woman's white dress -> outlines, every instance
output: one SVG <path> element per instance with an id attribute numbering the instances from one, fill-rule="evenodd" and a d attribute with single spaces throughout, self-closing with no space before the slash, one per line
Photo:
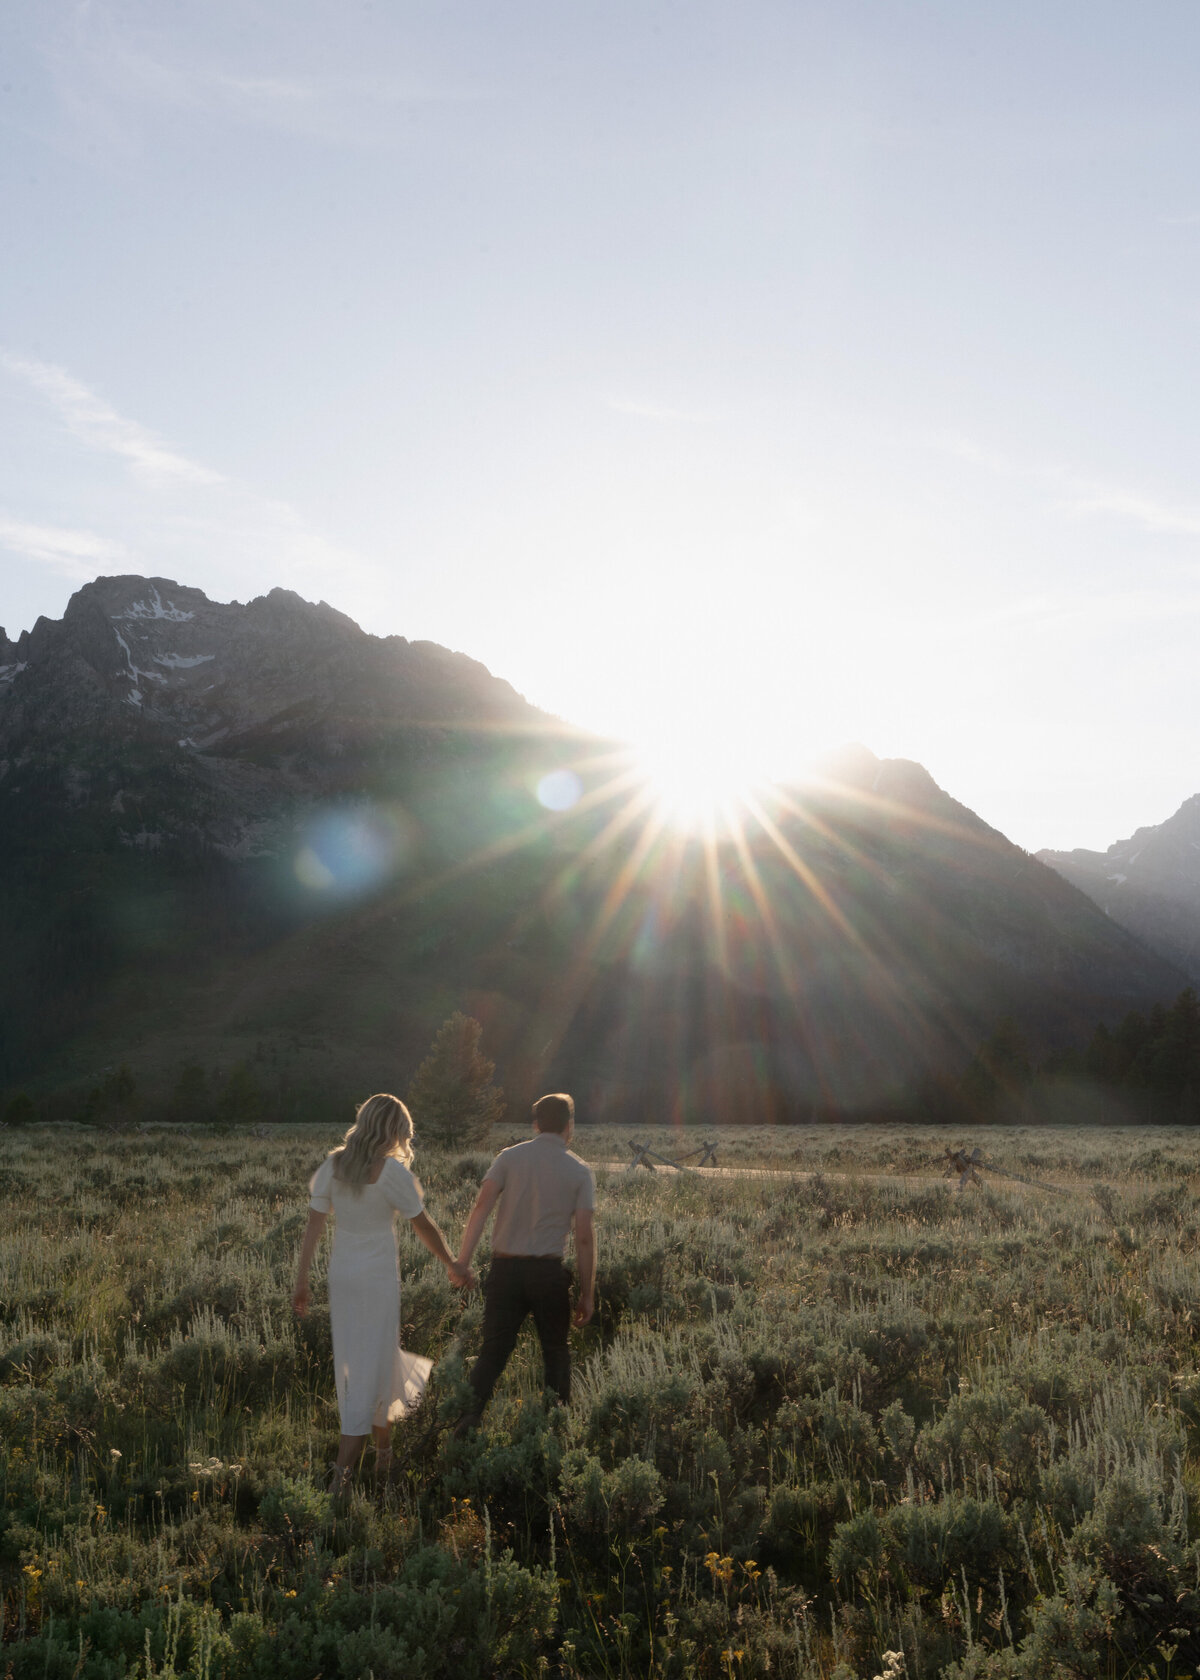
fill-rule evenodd
<path id="1" fill-rule="evenodd" d="M 399 1349 L 400 1297 L 395 1214 L 411 1219 L 423 1211 L 422 1195 L 410 1170 L 395 1157 L 386 1157 L 378 1180 L 357 1190 L 336 1179 L 332 1154 L 318 1169 L 310 1183 L 310 1206 L 317 1211 L 335 1213 L 334 1242 L 328 1269 L 328 1281 L 336 1387 L 342 1435 L 364 1435 L 411 1410 L 420 1399 L 432 1363 Z"/>

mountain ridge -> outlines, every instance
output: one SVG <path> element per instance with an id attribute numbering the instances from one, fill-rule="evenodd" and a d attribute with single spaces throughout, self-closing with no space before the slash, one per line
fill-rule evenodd
<path id="1" fill-rule="evenodd" d="M 259 1057 L 291 1113 L 307 1089 L 402 1088 L 438 1024 L 456 1007 L 480 1017 L 505 1084 L 525 1094 L 556 1085 L 577 1091 L 596 1113 L 777 1118 L 875 1111 L 954 1073 L 1005 1014 L 1042 1050 L 1073 1041 L 1101 1020 L 1176 995 L 1184 977 L 1100 913 L 1091 901 L 941 789 L 923 766 L 848 747 L 822 781 L 765 791 L 718 846 L 673 835 L 619 747 L 547 716 L 475 660 L 428 643 L 369 636 L 338 610 L 283 590 L 225 605 L 168 579 L 129 576 L 84 585 L 59 621 L 38 620 L 0 664 L 0 937 L 12 957 L 0 976 L 1 1082 L 82 1083 L 110 1061 L 132 1059 L 144 1085 L 162 1087 L 187 1060 L 226 1076 L 234 1063 Z M 537 797 L 546 775 L 572 779 L 580 798 L 549 810 Z"/>
<path id="2" fill-rule="evenodd" d="M 1129 838 L 1112 843 L 1103 853 L 1082 847 L 1067 851 L 1043 849 L 1036 856 L 1088 895 L 1107 915 L 1186 971 L 1193 983 L 1200 983 L 1200 797 L 1199 793 L 1186 799 L 1173 815 L 1158 825 L 1142 825 Z"/>

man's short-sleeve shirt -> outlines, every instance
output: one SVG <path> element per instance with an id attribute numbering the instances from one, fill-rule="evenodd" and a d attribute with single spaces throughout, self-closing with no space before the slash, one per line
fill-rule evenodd
<path id="1" fill-rule="evenodd" d="M 588 1165 L 567 1149 L 564 1137 L 553 1133 L 540 1133 L 528 1140 L 503 1150 L 493 1162 L 484 1178 L 500 1187 L 493 1234 L 493 1251 L 500 1254 L 528 1256 L 562 1256 L 576 1212 L 593 1210 L 595 1201 L 594 1177 Z"/>

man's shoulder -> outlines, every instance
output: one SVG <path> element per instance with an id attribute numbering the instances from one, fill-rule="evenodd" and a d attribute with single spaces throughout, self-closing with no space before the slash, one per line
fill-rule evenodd
<path id="1" fill-rule="evenodd" d="M 593 1177 L 592 1168 L 578 1156 L 564 1146 L 546 1149 L 545 1139 L 555 1134 L 541 1134 L 515 1143 L 501 1150 L 491 1163 L 487 1173 L 503 1172 L 511 1166 L 527 1163 L 532 1171 L 564 1171 L 573 1177 Z M 555 1138 L 555 1143 L 561 1143 L 560 1139 Z"/>
<path id="2" fill-rule="evenodd" d="M 503 1160 L 511 1160 L 518 1157 L 524 1152 L 528 1152 L 535 1140 L 531 1139 L 524 1139 L 511 1144 L 500 1150 L 493 1161 L 493 1165 Z"/>
<path id="3" fill-rule="evenodd" d="M 515 1162 L 520 1161 L 523 1152 L 528 1151 L 531 1140 L 526 1139 L 509 1145 L 502 1149 L 493 1159 L 484 1177 L 490 1177 L 498 1173 L 502 1173 Z"/>

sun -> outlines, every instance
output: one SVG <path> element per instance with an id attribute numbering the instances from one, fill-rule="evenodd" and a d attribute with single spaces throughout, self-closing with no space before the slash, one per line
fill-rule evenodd
<path id="1" fill-rule="evenodd" d="M 632 744 L 633 766 L 651 810 L 662 824 L 684 834 L 697 835 L 725 832 L 736 825 L 768 780 L 761 765 L 756 764 L 741 743 L 720 735 L 672 730 Z"/>

